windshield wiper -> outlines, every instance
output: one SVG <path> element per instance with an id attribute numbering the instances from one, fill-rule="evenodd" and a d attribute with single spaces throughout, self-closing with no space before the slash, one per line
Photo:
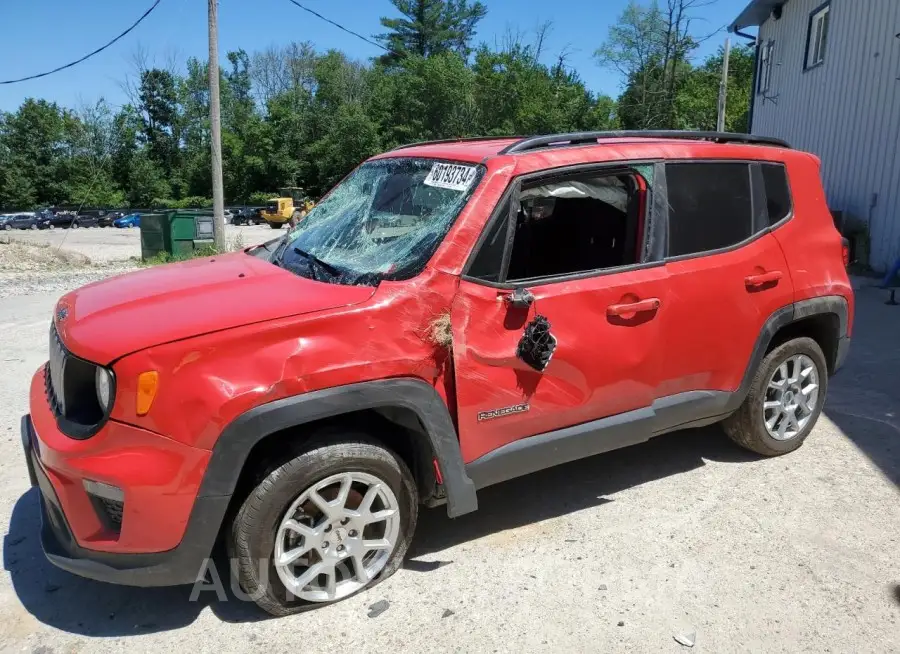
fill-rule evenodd
<path id="1" fill-rule="evenodd" d="M 316 256 L 300 248 L 295 246 L 293 251 L 308 260 L 316 264 L 334 277 L 339 277 L 342 273 L 342 271 L 330 264 L 322 260 Z"/>
<path id="2" fill-rule="evenodd" d="M 285 234 L 280 240 L 275 242 L 277 244 L 270 258 L 270 262 L 278 266 L 281 266 L 281 258 L 288 243 L 288 234 Z M 269 251 L 267 244 L 262 244 L 264 248 Z"/>

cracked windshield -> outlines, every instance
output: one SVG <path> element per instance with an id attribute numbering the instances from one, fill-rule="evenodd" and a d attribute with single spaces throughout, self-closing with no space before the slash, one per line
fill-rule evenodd
<path id="1" fill-rule="evenodd" d="M 328 283 L 374 285 L 385 279 L 405 279 L 418 274 L 432 255 L 467 201 L 484 172 L 481 166 L 414 158 L 388 158 L 364 163 L 338 185 L 301 223 L 282 239 L 271 245 L 271 262 L 302 276 Z"/>

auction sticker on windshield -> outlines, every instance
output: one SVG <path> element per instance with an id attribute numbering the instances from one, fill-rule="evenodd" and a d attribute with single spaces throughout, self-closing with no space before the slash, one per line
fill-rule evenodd
<path id="1" fill-rule="evenodd" d="M 462 191 L 466 190 L 471 184 L 477 173 L 477 168 L 473 166 L 467 166 L 455 164 L 439 163 L 435 163 L 425 179 L 424 184 L 429 186 L 453 190 Z"/>

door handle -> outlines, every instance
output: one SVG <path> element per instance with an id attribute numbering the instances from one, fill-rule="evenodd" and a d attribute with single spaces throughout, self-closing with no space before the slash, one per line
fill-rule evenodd
<path id="1" fill-rule="evenodd" d="M 607 315 L 611 317 L 620 317 L 625 315 L 655 311 L 659 308 L 661 303 L 658 298 L 649 298 L 638 302 L 619 304 L 615 304 L 607 306 Z"/>
<path id="2" fill-rule="evenodd" d="M 756 288 L 768 284 L 777 283 L 783 276 L 782 272 L 778 270 L 760 274 L 752 275 L 745 277 L 745 285 L 749 288 Z"/>

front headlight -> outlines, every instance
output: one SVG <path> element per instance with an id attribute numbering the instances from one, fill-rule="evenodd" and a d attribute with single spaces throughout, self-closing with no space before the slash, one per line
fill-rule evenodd
<path id="1" fill-rule="evenodd" d="M 107 414 L 111 408 L 112 394 L 112 374 L 106 369 L 97 365 L 95 373 L 95 385 L 97 398 L 101 408 Z"/>

